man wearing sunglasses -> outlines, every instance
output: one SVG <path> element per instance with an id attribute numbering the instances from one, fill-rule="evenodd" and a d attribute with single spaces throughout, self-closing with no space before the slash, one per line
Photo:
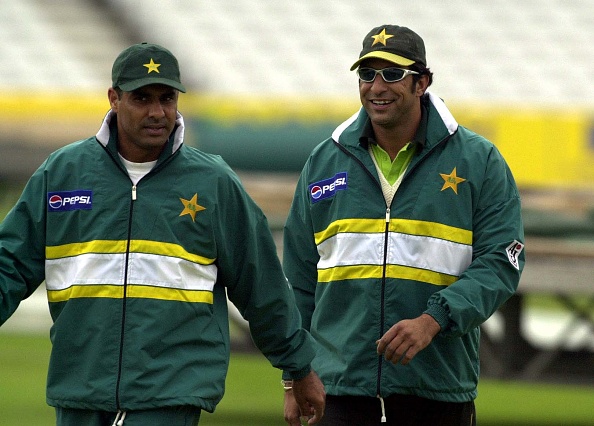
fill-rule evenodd
<path id="1" fill-rule="evenodd" d="M 327 394 L 325 414 L 320 425 L 474 425 L 479 367 L 479 328 L 516 290 L 524 263 L 524 239 L 518 190 L 505 160 L 491 142 L 458 124 L 441 99 L 428 91 L 433 75 L 427 65 L 423 39 L 410 29 L 394 25 L 385 25 L 372 29 L 363 40 L 363 49 L 350 70 L 357 70 L 362 108 L 340 126 L 312 152 L 301 174 L 285 228 L 284 270 L 292 286 L 304 324 L 317 342 L 317 353 L 312 365 L 324 384 Z M 298 410 L 289 386 L 285 386 L 285 418 L 290 425 L 298 425 Z"/>

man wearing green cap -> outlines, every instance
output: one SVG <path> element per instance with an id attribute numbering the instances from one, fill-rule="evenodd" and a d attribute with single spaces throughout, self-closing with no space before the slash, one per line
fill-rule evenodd
<path id="1" fill-rule="evenodd" d="M 409 28 L 386 24 L 371 30 L 364 39 L 362 51 L 350 70 L 357 70 L 362 108 L 334 130 L 333 135 L 315 148 L 303 168 L 285 228 L 283 263 L 305 325 L 316 341 L 316 357 L 312 363 L 327 391 L 326 410 L 320 425 L 432 425 L 474 425 L 479 367 L 479 326 L 515 292 L 524 263 L 524 239 L 518 190 L 506 162 L 491 142 L 458 124 L 442 100 L 428 91 L 433 75 L 427 65 L 424 41 Z M 298 425 L 299 410 L 290 390 L 285 393 L 285 417 L 290 425 Z"/>
<path id="2" fill-rule="evenodd" d="M 238 178 L 220 157 L 183 145 L 184 119 L 177 109 L 178 93 L 184 91 L 176 58 L 162 46 L 144 43 L 129 47 L 115 59 L 108 96 L 111 107 L 96 136 L 66 146 L 51 154 L 31 177 L 17 203 L 0 225 L 0 324 L 4 323 L 24 300 L 45 280 L 53 326 L 50 331 L 52 347 L 47 384 L 47 402 L 55 407 L 58 426 L 96 426 L 197 425 L 202 409 L 212 413 L 223 395 L 230 348 L 227 296 L 249 322 L 253 341 L 274 366 L 289 372 L 302 414 L 314 425 L 323 415 L 325 394 L 322 384 L 310 365 L 315 353 L 308 332 L 301 328 L 299 312 L 282 270 L 265 216 L 243 189 Z"/>

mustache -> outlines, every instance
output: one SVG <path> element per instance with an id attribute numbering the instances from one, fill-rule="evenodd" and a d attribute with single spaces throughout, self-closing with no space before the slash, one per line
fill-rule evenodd
<path id="1" fill-rule="evenodd" d="M 167 127 L 169 121 L 165 120 L 153 119 L 148 119 L 143 121 L 143 123 L 142 123 L 144 127 Z"/>

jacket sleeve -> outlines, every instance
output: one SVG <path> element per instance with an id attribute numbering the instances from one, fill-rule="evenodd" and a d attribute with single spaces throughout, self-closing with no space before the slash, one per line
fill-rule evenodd
<path id="1" fill-rule="evenodd" d="M 4 323 L 16 310 L 21 301 L 29 297 L 44 280 L 45 262 L 45 217 L 46 213 L 45 202 L 46 193 L 44 183 L 42 166 L 30 179 L 17 202 L 0 224 L 0 325 Z"/>
<path id="2" fill-rule="evenodd" d="M 248 322 L 253 341 L 274 367 L 290 372 L 291 378 L 298 379 L 304 377 L 310 370 L 310 363 L 314 356 L 312 343 L 308 332 L 301 327 L 301 320 L 294 298 L 282 269 L 266 217 L 244 190 L 236 176 L 232 173 L 223 190 L 219 191 L 220 225 L 220 246 L 218 250 L 219 274 L 218 281 L 225 284 L 229 298 Z"/>
<path id="3" fill-rule="evenodd" d="M 519 194 L 511 172 L 498 150 L 494 146 L 486 160 L 484 178 L 479 188 L 478 200 L 473 209 L 472 227 L 473 235 L 473 255 L 471 264 L 455 283 L 448 287 L 435 293 L 429 300 L 426 312 L 435 318 L 442 328 L 442 335 L 456 337 L 467 333 L 484 322 L 516 291 L 524 264 L 524 235 Z"/>

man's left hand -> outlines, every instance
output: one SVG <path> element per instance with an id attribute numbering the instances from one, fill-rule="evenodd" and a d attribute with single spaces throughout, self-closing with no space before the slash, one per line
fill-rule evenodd
<path id="1" fill-rule="evenodd" d="M 440 330 L 440 326 L 434 318 L 427 314 L 423 314 L 417 318 L 400 321 L 393 326 L 376 342 L 378 354 L 384 355 L 385 359 L 395 364 L 407 365 L 418 353 L 429 345 L 434 337 Z"/>
<path id="2" fill-rule="evenodd" d="M 321 419 L 324 413 L 326 395 L 324 387 L 316 373 L 312 370 L 307 376 L 299 380 L 294 380 L 292 390 L 287 393 L 285 400 L 285 416 L 287 421 L 291 424 L 287 418 L 287 401 L 290 406 L 290 399 L 294 398 L 300 412 L 300 417 L 307 420 L 307 425 L 312 425 L 318 423 Z"/>

